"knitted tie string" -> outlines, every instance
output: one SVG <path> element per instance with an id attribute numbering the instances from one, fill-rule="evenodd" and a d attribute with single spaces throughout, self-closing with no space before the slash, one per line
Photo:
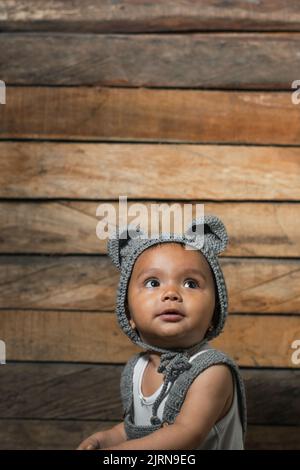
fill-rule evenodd
<path id="1" fill-rule="evenodd" d="M 164 374 L 164 381 L 162 389 L 160 393 L 156 399 L 153 405 L 152 412 L 152 416 L 150 420 L 151 424 L 156 425 L 160 424 L 161 422 L 157 415 L 158 408 L 165 396 L 169 382 L 174 382 L 178 376 L 186 370 L 188 370 L 192 365 L 189 361 L 189 355 L 185 353 L 172 352 L 168 352 L 161 355 L 161 361 L 157 371 Z"/>

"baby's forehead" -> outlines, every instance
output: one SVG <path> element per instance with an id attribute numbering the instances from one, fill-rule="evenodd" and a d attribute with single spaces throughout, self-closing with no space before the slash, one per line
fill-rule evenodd
<path id="1" fill-rule="evenodd" d="M 187 249 L 183 243 L 175 242 L 161 242 L 150 247 L 143 251 L 137 259 L 135 263 L 135 267 L 142 268 L 150 267 L 158 261 L 162 260 L 162 258 L 172 264 L 173 269 L 180 269 L 183 264 L 185 268 L 189 267 L 194 268 L 199 267 L 203 268 L 204 266 L 210 271 L 212 271 L 204 255 L 199 250 L 191 249 Z"/>

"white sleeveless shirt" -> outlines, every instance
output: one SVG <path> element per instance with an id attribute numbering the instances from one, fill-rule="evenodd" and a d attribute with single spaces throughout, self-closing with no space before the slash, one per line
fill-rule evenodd
<path id="1" fill-rule="evenodd" d="M 214 425 L 199 448 L 194 450 L 219 450 L 223 449 L 230 450 L 244 450 L 243 439 L 243 433 L 238 404 L 236 380 L 233 375 L 234 385 L 234 397 L 230 408 L 226 415 Z M 135 366 L 133 376 L 133 394 L 134 416 L 134 423 L 137 425 L 150 425 L 150 419 L 152 415 L 152 405 L 162 389 L 162 385 L 150 396 L 146 397 L 142 395 L 141 385 L 144 372 L 149 360 L 148 353 L 140 357 Z M 162 421 L 164 406 L 169 394 L 166 395 L 158 407 L 157 415 Z M 199 352 L 192 356 L 189 360 L 190 362 L 197 356 L 204 353 L 208 350 L 212 348 L 206 344 L 206 349 Z M 171 384 L 169 382 L 167 392 L 170 388 Z"/>

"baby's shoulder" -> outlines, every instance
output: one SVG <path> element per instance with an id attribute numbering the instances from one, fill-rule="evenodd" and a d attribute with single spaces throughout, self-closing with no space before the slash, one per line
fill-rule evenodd
<path id="1" fill-rule="evenodd" d="M 233 377 L 230 366 L 225 363 L 218 363 L 212 365 L 206 369 L 200 374 L 196 376 L 196 377 L 189 388 L 189 395 L 193 394 L 198 395 L 203 391 L 207 392 L 212 395 L 217 396 L 227 395 L 228 402 L 233 394 L 234 386 Z"/>
<path id="2" fill-rule="evenodd" d="M 228 412 L 232 404 L 234 393 L 234 385 L 232 375 L 229 367 L 225 364 L 215 364 L 206 369 L 196 377 L 190 385 L 184 398 L 182 405 L 176 418 L 176 423 L 189 423 L 194 420 L 198 423 L 202 421 L 208 424 L 207 431 L 218 421 L 224 417 Z M 198 428 L 195 423 L 195 433 Z"/>

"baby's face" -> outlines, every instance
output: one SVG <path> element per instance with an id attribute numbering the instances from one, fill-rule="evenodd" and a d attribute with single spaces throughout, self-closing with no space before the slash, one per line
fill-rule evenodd
<path id="1" fill-rule="evenodd" d="M 204 256 L 197 250 L 186 250 L 181 244 L 170 242 L 148 248 L 138 258 L 133 269 L 128 288 L 128 294 L 127 299 L 131 326 L 137 329 L 142 340 L 150 344 L 164 348 L 186 348 L 192 346 L 202 340 L 212 320 L 215 306 L 215 289 L 213 277 L 210 267 Z M 168 308 L 178 310 L 182 315 L 171 316 L 161 315 L 161 312 Z"/>

